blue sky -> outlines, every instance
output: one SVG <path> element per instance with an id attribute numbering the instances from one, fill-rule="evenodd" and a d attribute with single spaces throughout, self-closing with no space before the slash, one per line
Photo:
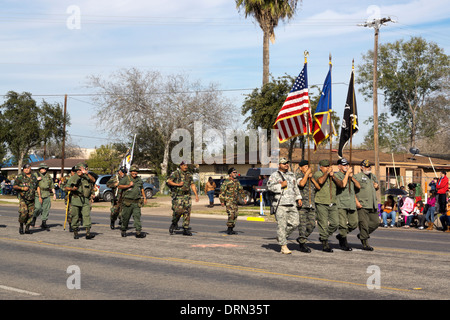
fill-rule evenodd
<path id="1" fill-rule="evenodd" d="M 131 138 L 110 136 L 99 130 L 90 96 L 91 90 L 86 87 L 87 77 L 93 74 L 107 76 L 119 69 L 136 67 L 145 70 L 157 70 L 163 73 L 185 73 L 193 80 L 199 80 L 205 85 L 211 82 L 217 83 L 227 97 L 233 101 L 239 114 L 245 95 L 262 84 L 262 31 L 252 17 L 245 18 L 243 13 L 236 11 L 234 0 L 160 0 L 138 1 L 116 0 L 84 1 L 27 0 L 23 1 L 1 1 L 0 24 L 0 70 L 0 93 L 5 95 L 8 91 L 31 92 L 37 101 L 64 102 L 64 94 L 68 94 L 68 109 L 72 123 L 68 130 L 73 142 L 82 147 L 90 148 L 115 141 L 125 141 Z M 448 55 L 450 42 L 450 0 L 356 1 L 342 1 L 328 0 L 318 1 L 304 0 L 293 19 L 286 23 L 282 23 L 275 29 L 276 43 L 270 46 L 270 72 L 275 78 L 286 74 L 297 76 L 303 66 L 303 51 L 309 50 L 308 67 L 309 85 L 322 85 L 328 71 L 328 57 L 331 52 L 333 67 L 333 109 L 342 117 L 353 58 L 356 66 L 361 63 L 361 55 L 374 47 L 373 29 L 357 26 L 369 19 L 389 16 L 397 22 L 381 27 L 380 44 L 422 35 L 427 41 L 435 41 Z M 361 129 L 354 139 L 355 144 L 360 143 L 369 128 L 361 123 L 373 114 L 372 101 L 364 101 L 362 94 L 357 93 L 357 100 Z M 232 122 L 243 129 L 242 117 L 238 115 Z M 380 95 L 379 102 L 379 113 L 387 110 Z M 80 10 L 79 20 L 74 20 L 74 15 L 73 6 Z"/>

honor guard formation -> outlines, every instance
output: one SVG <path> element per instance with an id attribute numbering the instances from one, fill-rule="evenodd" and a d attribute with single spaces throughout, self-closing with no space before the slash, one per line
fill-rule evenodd
<path id="1" fill-rule="evenodd" d="M 368 160 L 363 160 L 360 164 L 361 171 L 355 175 L 346 158 L 342 158 L 337 161 L 338 171 L 334 172 L 329 160 L 321 160 L 317 171 L 313 172 L 307 160 L 299 161 L 299 169 L 297 173 L 289 172 L 290 161 L 280 157 L 277 170 L 271 174 L 267 181 L 267 189 L 270 197 L 271 213 L 275 215 L 277 223 L 277 241 L 280 246 L 282 254 L 292 254 L 287 245 L 287 239 L 294 232 L 298 230 L 299 251 L 310 254 L 311 250 L 307 245 L 309 237 L 317 225 L 320 240 L 323 252 L 333 252 L 328 240 L 335 232 L 341 250 L 352 251 L 347 240 L 348 234 L 358 229 L 357 237 L 361 241 L 363 250 L 370 251 L 374 250 L 369 243 L 370 236 L 378 227 L 380 223 L 376 193 L 379 188 L 378 179 L 371 171 L 371 165 Z M 31 234 L 30 227 L 35 225 L 36 219 L 41 216 L 41 228 L 46 229 L 51 205 L 51 195 L 55 199 L 55 190 L 46 163 L 41 163 L 38 168 L 38 172 L 32 173 L 29 163 L 23 166 L 23 172 L 16 178 L 13 188 L 18 192 L 19 206 L 19 234 Z M 132 165 L 128 171 L 124 165 L 108 180 L 107 185 L 114 192 L 111 202 L 110 227 L 113 231 L 116 227 L 115 223 L 118 218 L 122 238 L 126 237 L 130 218 L 133 217 L 136 238 L 146 238 L 146 233 L 142 230 L 141 209 L 147 202 L 138 166 Z M 89 171 L 86 164 L 80 163 L 74 167 L 61 186 L 66 193 L 66 218 L 64 224 L 64 230 L 67 222 L 75 240 L 80 238 L 80 226 L 84 227 L 86 239 L 92 239 L 96 236 L 91 232 L 91 204 L 95 189 L 96 175 Z M 172 199 L 172 219 L 168 230 L 171 236 L 177 228 L 179 220 L 183 217 L 182 226 L 184 236 L 192 236 L 190 229 L 190 218 L 192 203 L 191 195 L 194 194 L 196 203 L 200 200 L 192 175 L 188 170 L 188 164 L 183 161 L 167 180 Z M 228 235 L 234 235 L 240 198 L 245 199 L 245 192 L 238 179 L 238 171 L 234 168 L 230 168 L 226 179 L 221 183 L 219 198 L 222 207 L 225 207 L 228 217 L 226 224 Z M 390 197 L 383 207 L 383 222 L 388 228 L 386 215 L 392 212 L 393 208 Z M 410 195 L 403 200 L 402 213 L 408 209 L 410 197 L 414 195 L 414 184 L 409 184 Z M 441 175 L 442 184 L 448 183 L 444 171 Z M 443 225 L 447 226 L 449 222 L 443 221 Z M 391 217 L 391 227 L 395 219 Z M 442 202 L 442 196 L 437 199 Z"/>

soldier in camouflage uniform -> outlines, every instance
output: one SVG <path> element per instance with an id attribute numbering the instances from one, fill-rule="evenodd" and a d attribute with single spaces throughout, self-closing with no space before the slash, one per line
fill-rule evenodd
<path id="1" fill-rule="evenodd" d="M 127 237 L 126 231 L 130 219 L 133 215 L 134 225 L 136 231 L 135 238 L 146 238 L 146 233 L 142 232 L 141 215 L 141 207 L 147 203 L 147 201 L 143 186 L 143 182 L 139 176 L 138 177 L 139 168 L 134 165 L 130 167 L 130 174 L 121 178 L 118 185 L 118 189 L 121 190 L 123 199 L 122 204 L 122 214 L 121 237 Z"/>
<path id="2" fill-rule="evenodd" d="M 222 206 L 226 206 L 226 210 L 228 215 L 227 226 L 227 234 L 231 235 L 236 233 L 233 229 L 238 216 L 238 206 L 239 196 L 243 197 L 246 204 L 246 194 L 240 183 L 237 179 L 238 172 L 234 168 L 230 168 L 228 171 L 229 177 L 221 183 L 219 198 Z"/>
<path id="3" fill-rule="evenodd" d="M 113 231 L 115 228 L 115 222 L 119 217 L 119 225 L 121 225 L 121 221 L 122 219 L 121 215 L 122 205 L 122 191 L 117 188 L 119 184 L 119 180 L 121 180 L 127 173 L 127 167 L 121 167 L 116 174 L 115 174 L 107 181 L 106 186 L 112 190 L 113 196 L 111 200 L 111 204 L 110 227 Z"/>
<path id="4" fill-rule="evenodd" d="M 188 164 L 183 160 L 180 164 L 178 169 L 171 174 L 167 180 L 167 185 L 171 188 L 172 204 L 173 215 L 172 218 L 172 222 L 169 228 L 169 232 L 172 234 L 177 226 L 178 222 L 183 214 L 183 235 L 189 236 L 193 235 L 189 230 L 191 208 L 192 204 L 191 197 L 191 189 L 194 193 L 196 198 L 197 203 L 199 200 L 195 184 L 194 183 L 192 174 L 188 170 Z"/>
<path id="5" fill-rule="evenodd" d="M 312 177 L 312 171 L 307 160 L 302 160 L 299 164 L 300 172 L 296 174 L 297 182 L 302 198 L 303 205 L 299 209 L 299 236 L 296 241 L 299 243 L 301 252 L 310 253 L 311 249 L 306 244 L 308 238 L 315 228 L 316 219 L 314 198 L 315 190 L 321 188 Z"/>
<path id="6" fill-rule="evenodd" d="M 67 211 L 67 222 L 69 226 L 69 231 L 72 232 L 73 232 L 71 225 L 72 218 L 71 217 L 71 208 L 70 203 L 67 207 L 68 202 L 70 202 L 71 194 L 70 194 L 64 190 L 67 190 L 65 189 L 69 180 L 71 176 L 75 175 L 77 171 L 76 168 L 76 166 L 75 166 L 71 168 L 71 170 L 70 174 L 66 175 L 63 180 L 63 182 L 61 185 L 61 189 L 65 191 L 65 197 L 64 199 L 65 207 Z"/>
<path id="7" fill-rule="evenodd" d="M 90 231 L 92 223 L 90 213 L 91 209 L 90 200 L 92 192 L 91 182 L 94 178 L 86 169 L 83 164 L 79 164 L 75 167 L 77 171 L 75 175 L 71 176 L 66 185 L 65 191 L 70 191 L 71 220 L 71 224 L 74 234 L 74 239 L 79 239 L 78 230 L 79 232 L 79 216 L 81 212 L 83 220 L 83 225 L 86 229 L 85 239 L 91 239 L 95 237 Z"/>
<path id="8" fill-rule="evenodd" d="M 279 163 L 279 170 L 270 175 L 267 185 L 269 191 L 275 193 L 275 197 L 272 206 L 276 207 L 275 216 L 278 224 L 277 231 L 277 238 L 278 242 L 281 247 L 281 253 L 286 254 L 291 254 L 291 252 L 287 246 L 287 239 L 292 232 L 299 226 L 299 213 L 296 206 L 302 207 L 302 197 L 299 190 L 295 176 L 292 172 L 288 172 L 289 166 L 289 161 L 285 158 L 280 158 Z"/>
<path id="9" fill-rule="evenodd" d="M 36 176 L 31 173 L 31 166 L 27 164 L 23 166 L 23 171 L 15 180 L 14 187 L 13 185 L 14 190 L 18 191 L 19 205 L 19 218 L 18 220 L 20 224 L 19 231 L 20 234 L 24 234 L 23 227 L 25 223 L 25 233 L 29 234 L 30 234 L 30 226 L 31 224 L 35 206 L 35 194 L 38 188 L 39 188 L 38 183 Z"/>
<path id="10" fill-rule="evenodd" d="M 48 218 L 51 205 L 50 190 L 53 194 L 53 200 L 56 200 L 56 195 L 52 179 L 48 173 L 48 167 L 45 163 L 41 163 L 38 168 L 38 172 L 34 173 L 38 181 L 39 188 L 36 193 L 35 202 L 35 208 L 32 222 L 31 226 L 35 227 L 35 222 L 38 216 L 42 214 L 42 221 L 41 228 L 44 229 L 48 228 L 46 222 Z"/>

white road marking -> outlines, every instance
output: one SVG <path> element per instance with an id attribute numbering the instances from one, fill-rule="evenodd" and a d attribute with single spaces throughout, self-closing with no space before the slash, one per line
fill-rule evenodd
<path id="1" fill-rule="evenodd" d="M 0 289 L 9 290 L 7 291 L 12 291 L 16 292 L 30 295 L 34 296 L 38 296 L 42 294 L 38 293 L 37 293 L 20 289 L 6 286 L 2 285 L 0 285 Z"/>

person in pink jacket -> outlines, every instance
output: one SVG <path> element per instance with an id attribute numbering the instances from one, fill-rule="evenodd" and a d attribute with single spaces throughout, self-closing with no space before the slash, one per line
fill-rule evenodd
<path id="1" fill-rule="evenodd" d="M 400 207 L 402 215 L 405 219 L 405 226 L 403 227 L 409 228 L 409 226 L 412 220 L 415 201 L 414 202 L 415 192 L 415 187 L 412 183 L 408 185 L 409 190 L 409 194 L 408 195 L 404 200 L 404 202 L 401 208 Z"/>

